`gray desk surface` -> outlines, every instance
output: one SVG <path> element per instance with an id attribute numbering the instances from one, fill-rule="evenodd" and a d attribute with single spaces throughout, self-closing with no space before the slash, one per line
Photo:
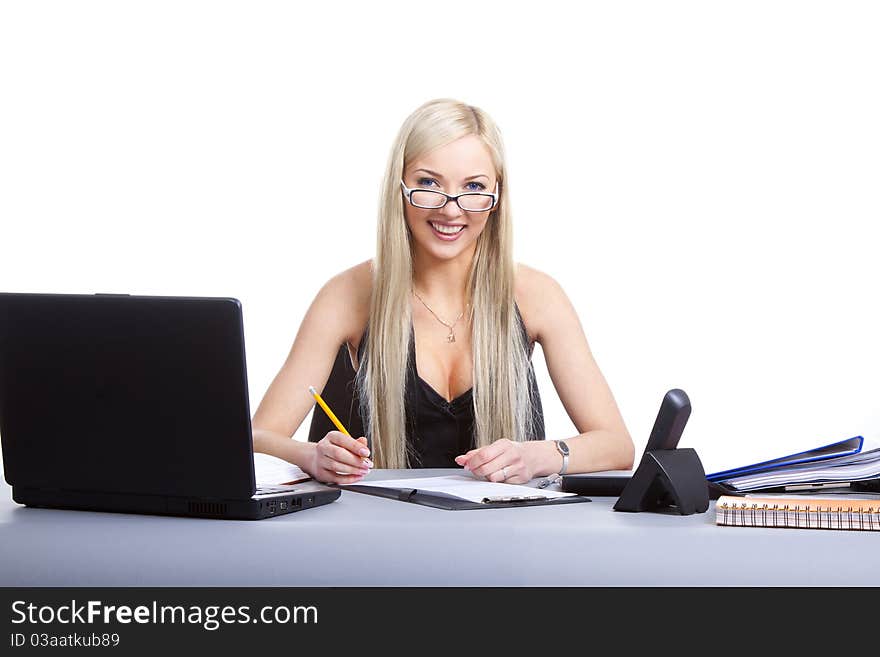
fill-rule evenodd
<path id="1" fill-rule="evenodd" d="M 880 586 L 880 563 L 872 557 L 880 545 L 880 533 L 798 529 L 731 528 L 715 526 L 714 501 L 707 513 L 684 517 L 673 514 L 613 512 L 614 498 L 595 498 L 592 503 L 524 508 L 446 511 L 348 491 L 330 505 L 261 521 L 227 521 L 174 517 L 25 508 L 12 502 L 10 487 L 0 482 L 0 586 L 706 586 Z M 376 471 L 369 478 L 432 476 L 454 472 L 450 470 Z"/>

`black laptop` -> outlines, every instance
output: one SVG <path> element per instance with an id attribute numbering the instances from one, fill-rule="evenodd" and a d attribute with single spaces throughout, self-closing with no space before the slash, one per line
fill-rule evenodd
<path id="1" fill-rule="evenodd" d="M 30 506 L 239 519 L 261 519 L 326 504 L 338 498 L 341 491 L 312 481 L 256 490 L 241 304 L 232 298 L 0 293 L 0 434 L 5 479 L 12 487 L 14 502 Z"/>

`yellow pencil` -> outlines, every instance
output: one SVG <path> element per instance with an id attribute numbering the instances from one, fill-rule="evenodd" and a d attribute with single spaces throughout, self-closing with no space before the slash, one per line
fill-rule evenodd
<path id="1" fill-rule="evenodd" d="M 349 436 L 352 436 L 346 429 L 327 405 L 313 386 L 309 386 L 309 391 L 323 410 L 338 429 L 343 433 Z"/>

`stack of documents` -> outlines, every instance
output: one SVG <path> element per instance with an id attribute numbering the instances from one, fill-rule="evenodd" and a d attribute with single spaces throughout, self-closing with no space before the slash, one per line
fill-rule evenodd
<path id="1" fill-rule="evenodd" d="M 815 488 L 848 486 L 858 482 L 876 482 L 880 477 L 880 448 L 862 451 L 863 438 L 858 436 L 837 443 L 759 463 L 707 475 L 707 480 L 721 484 L 733 491 L 742 492 L 778 490 L 803 490 Z"/>

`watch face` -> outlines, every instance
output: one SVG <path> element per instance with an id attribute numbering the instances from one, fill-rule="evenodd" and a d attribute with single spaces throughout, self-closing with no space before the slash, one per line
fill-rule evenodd
<path id="1" fill-rule="evenodd" d="M 565 442 L 561 441 L 557 441 L 557 447 L 560 452 L 564 455 L 568 455 L 569 453 L 569 448 L 567 444 Z"/>

